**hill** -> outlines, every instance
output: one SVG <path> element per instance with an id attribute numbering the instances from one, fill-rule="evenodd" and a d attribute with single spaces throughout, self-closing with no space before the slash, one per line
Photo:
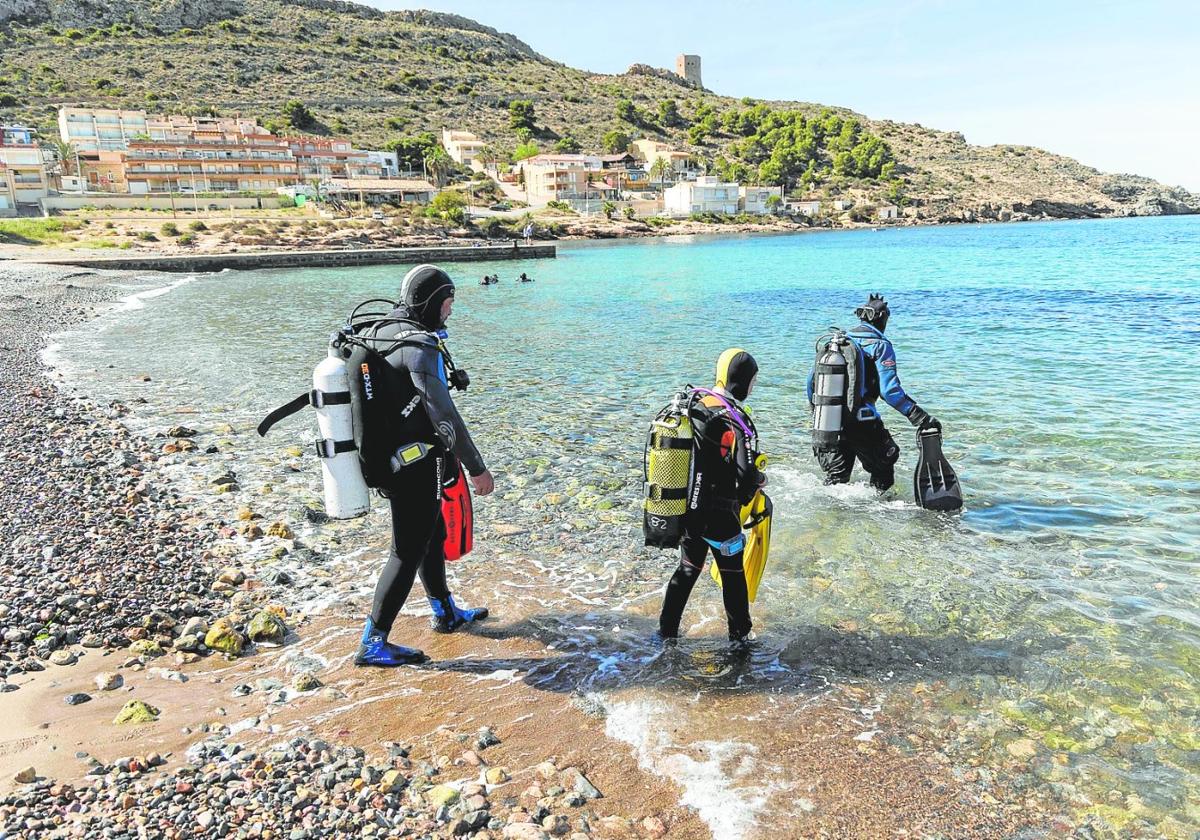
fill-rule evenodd
<path id="1" fill-rule="evenodd" d="M 24 121 L 56 138 L 54 109 L 60 104 L 143 108 L 151 111 L 240 113 L 282 128 L 349 135 L 359 146 L 377 148 L 444 125 L 470 129 L 506 153 L 528 140 L 547 150 L 567 136 L 585 148 L 600 149 L 610 131 L 660 138 L 686 148 L 717 171 L 777 181 L 812 192 L 844 192 L 911 205 L 922 218 L 949 220 L 1130 215 L 1200 212 L 1200 196 L 1138 176 L 1105 174 L 1071 159 L 1028 146 L 972 146 L 958 133 L 868 118 L 845 109 L 804 102 L 738 100 L 693 87 L 672 74 L 639 64 L 623 75 L 594 74 L 550 60 L 516 38 L 456 15 L 418 11 L 386 12 L 338 0 L 8 0 L 0 9 L 0 122 Z M 534 112 L 531 131 L 514 130 L 510 104 L 529 100 Z"/>

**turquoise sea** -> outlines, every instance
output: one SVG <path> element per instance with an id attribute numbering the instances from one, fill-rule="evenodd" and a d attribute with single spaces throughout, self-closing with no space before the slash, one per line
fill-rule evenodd
<path id="1" fill-rule="evenodd" d="M 481 520 L 535 522 L 531 538 L 458 573 L 465 587 L 483 572 L 538 583 L 547 591 L 511 609 L 539 616 L 542 636 L 577 660 L 547 688 L 593 694 L 609 704 L 609 732 L 635 746 L 647 766 L 678 779 L 719 837 L 753 836 L 759 814 L 789 808 L 787 769 L 771 766 L 761 725 L 724 726 L 721 703 L 769 697 L 781 734 L 802 725 L 805 701 L 831 685 L 866 689 L 888 715 L 963 766 L 983 766 L 1058 797 L 1063 811 L 1106 831 L 1133 836 L 1194 836 L 1200 825 L 1200 408 L 1193 392 L 1200 335 L 1200 217 L 560 244 L 558 260 L 451 265 L 459 283 L 450 348 L 474 382 L 459 404 L 498 475 L 498 494 L 478 505 Z M 303 389 L 328 335 L 357 301 L 394 295 L 404 268 L 235 272 L 189 278 L 160 295 L 144 295 L 62 344 L 61 357 L 84 390 L 129 402 L 141 396 L 130 422 L 146 431 L 198 416 L 245 428 Z M 692 631 L 677 662 L 653 657 L 648 637 L 673 559 L 642 550 L 637 502 L 644 427 L 657 408 L 683 383 L 710 384 L 716 355 L 733 345 L 753 352 L 762 370 L 751 405 L 767 453 L 776 514 L 770 563 L 754 613 L 759 642 L 750 662 L 721 661 L 724 624 L 715 588 L 699 585 L 683 621 Z M 853 308 L 872 291 L 887 295 L 901 378 L 912 397 L 943 422 L 946 454 L 959 470 L 967 502 L 960 516 L 931 515 L 912 505 L 913 434 L 905 419 L 885 408 L 885 419 L 903 449 L 896 488 L 880 500 L 858 472 L 851 486 L 824 489 L 810 454 L 804 385 L 818 336 L 830 325 L 850 326 Z M 719 732 L 727 740 L 705 760 L 669 761 Z M 256 441 L 242 434 L 255 463 L 293 440 Z M 310 460 L 297 488 L 318 493 L 319 476 Z M 662 715 L 691 722 L 666 735 L 653 729 Z M 478 277 L 494 271 L 502 284 L 479 288 Z M 295 422 L 292 435 L 313 437 L 307 419 Z M 512 282 L 522 270 L 537 278 L 532 285 Z M 362 567 L 368 588 L 377 554 Z"/>

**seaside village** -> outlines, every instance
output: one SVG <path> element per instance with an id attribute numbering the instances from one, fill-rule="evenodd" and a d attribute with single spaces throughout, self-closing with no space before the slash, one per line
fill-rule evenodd
<path id="1" fill-rule="evenodd" d="M 396 150 L 358 149 L 346 138 L 273 132 L 256 120 L 234 116 L 150 114 L 146 111 L 64 106 L 58 109 L 58 138 L 41 136 L 34 129 L 17 125 L 0 126 L 0 217 L 47 216 L 79 210 L 180 211 L 264 210 L 308 206 L 327 218 L 371 214 L 380 219 L 389 206 L 428 205 L 442 192 L 454 197 L 444 205 L 463 207 L 458 219 L 545 208 L 574 211 L 577 215 L 633 218 L 755 215 L 832 216 L 850 213 L 851 200 L 825 201 L 783 195 L 781 187 L 729 183 L 708 174 L 689 152 L 650 138 L 631 139 L 626 148 L 607 155 L 594 152 L 540 153 L 517 160 L 503 160 L 484 139 L 460 127 L 441 127 L 438 147 L 415 160 Z M 899 218 L 897 206 L 871 207 L 871 221 Z M 679 56 L 678 72 L 698 74 L 699 57 Z"/>

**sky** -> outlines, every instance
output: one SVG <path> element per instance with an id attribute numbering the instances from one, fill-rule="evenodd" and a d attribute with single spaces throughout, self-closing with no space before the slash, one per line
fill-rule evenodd
<path id="1" fill-rule="evenodd" d="M 1200 192 L 1200 0 L 1147 0 L 1143 2 L 1057 0 L 990 2 L 975 0 L 858 0 L 852 3 L 759 0 L 670 2 L 551 0 L 422 0 L 369 0 L 380 9 L 423 8 L 456 13 L 514 35 L 553 60 L 593 72 L 620 73 L 635 61 L 672 69 L 678 52 L 700 54 L 704 86 L 721 95 L 814 102 L 847 107 L 873 118 L 917 123 L 942 130 L 959 130 L 973 144 L 1014 143 L 1041 147 L 1109 172 L 1132 172 Z"/>

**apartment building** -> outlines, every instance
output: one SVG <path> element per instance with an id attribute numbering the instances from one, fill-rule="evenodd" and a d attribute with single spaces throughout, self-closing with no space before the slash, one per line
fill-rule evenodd
<path id="1" fill-rule="evenodd" d="M 470 166 L 480 152 L 487 144 L 472 132 L 442 128 L 441 134 L 441 143 L 451 158 L 460 164 Z"/>
<path id="2" fill-rule="evenodd" d="M 60 135 L 64 143 L 68 144 L 80 155 L 91 156 L 100 151 L 123 151 L 129 141 L 136 138 L 148 136 L 146 111 L 135 110 L 80 108 L 64 107 L 59 109 L 58 120 Z"/>
<path id="3" fill-rule="evenodd" d="M 600 156 L 577 154 L 541 154 L 522 161 L 517 165 L 523 176 L 529 202 L 534 205 L 552 200 L 565 200 L 586 195 L 590 184 L 600 181 L 602 168 Z"/>
<path id="4" fill-rule="evenodd" d="M 722 182 L 716 176 L 702 176 L 693 181 L 682 181 L 663 191 L 664 211 L 667 215 L 684 216 L 694 213 L 712 213 L 735 214 L 739 211 L 740 192 L 738 184 Z"/>
<path id="5" fill-rule="evenodd" d="M 307 136 L 289 136 L 279 138 L 288 146 L 298 165 L 300 178 L 305 181 L 339 179 L 377 179 L 382 177 L 382 166 L 372 159 L 366 151 L 354 149 L 347 138 L 326 138 Z"/>
<path id="6" fill-rule="evenodd" d="M 279 139 L 261 140 L 245 137 L 219 140 L 148 140 L 130 142 L 124 154 L 124 176 L 129 193 L 269 191 L 296 184 L 301 180 L 296 160 L 287 145 Z"/>
<path id="7" fill-rule="evenodd" d="M 4 165 L 6 186 L 0 192 L 4 192 L 14 208 L 21 204 L 35 204 L 49 193 L 49 180 L 43 152 L 36 140 L 36 131 L 22 126 L 0 126 L 0 165 Z"/>

